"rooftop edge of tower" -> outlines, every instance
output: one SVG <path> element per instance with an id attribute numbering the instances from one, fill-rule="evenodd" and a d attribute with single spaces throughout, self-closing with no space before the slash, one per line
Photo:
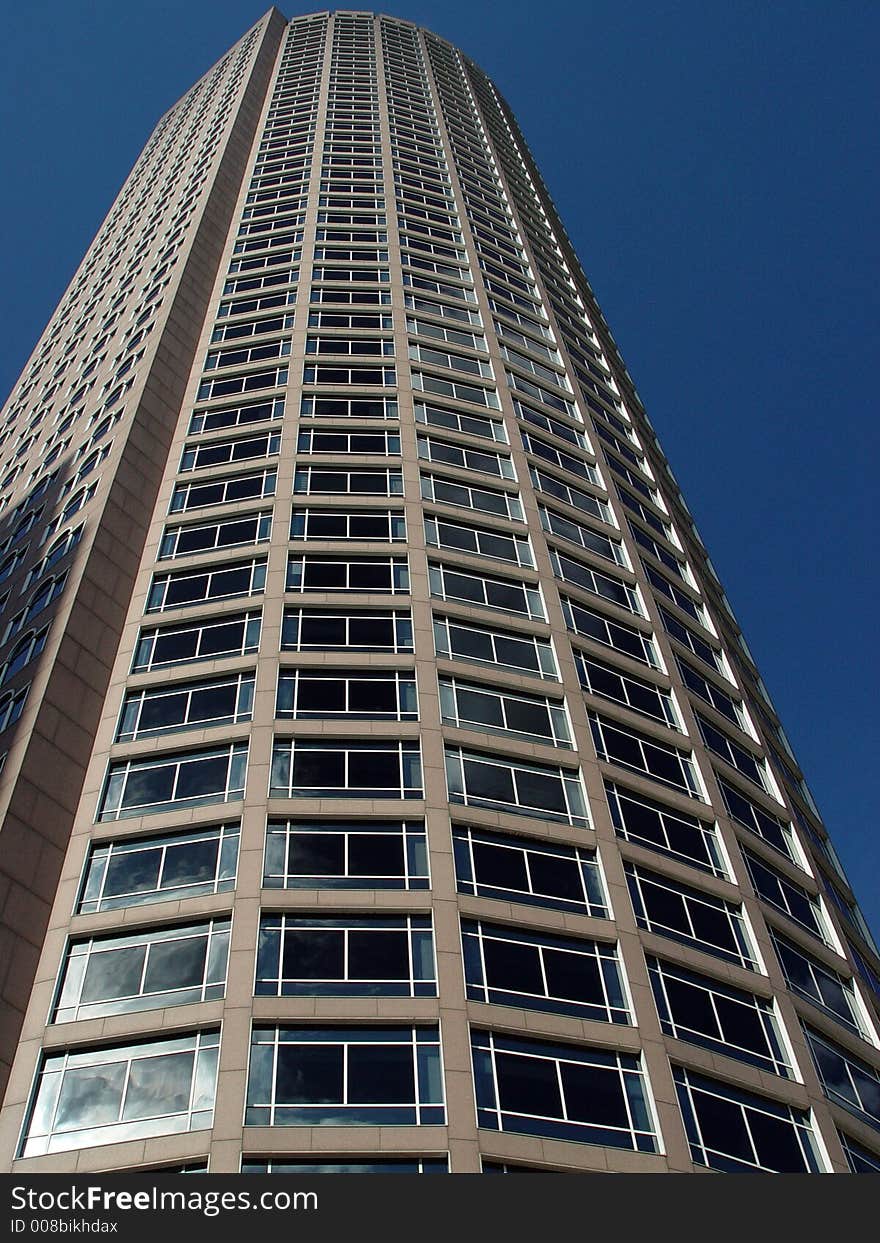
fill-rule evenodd
<path id="1" fill-rule="evenodd" d="M 425 32 L 451 48 L 467 56 L 457 45 L 427 27 L 401 17 L 376 10 L 355 10 L 343 9 L 333 10 L 325 9 L 305 13 L 301 13 L 289 18 L 282 13 L 281 15 L 288 24 L 298 21 L 322 17 L 361 17 L 378 18 L 399 24 L 413 30 Z M 272 13 L 281 13 L 277 6 L 272 6 L 264 15 L 263 20 Z"/>

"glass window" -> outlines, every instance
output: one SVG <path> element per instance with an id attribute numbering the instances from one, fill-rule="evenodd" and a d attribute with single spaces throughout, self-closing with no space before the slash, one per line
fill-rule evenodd
<path id="1" fill-rule="evenodd" d="M 393 542 L 406 540 L 406 523 L 403 511 L 366 509 L 362 510 L 320 509 L 310 507 L 305 509 L 294 509 L 291 518 L 290 539 L 321 540 L 371 541 Z"/>
<path id="2" fill-rule="evenodd" d="M 303 1160 L 268 1160 L 243 1158 L 241 1168 L 241 1174 L 274 1174 L 297 1175 L 340 1174 L 444 1174 L 449 1172 L 446 1156 L 437 1158 L 379 1158 L 375 1160 L 359 1159 L 315 1162 Z"/>
<path id="3" fill-rule="evenodd" d="M 627 444 L 601 423 L 594 418 L 593 423 L 594 428 L 600 440 L 618 453 L 624 460 L 643 472 L 649 479 L 653 479 L 650 469 L 641 453 L 637 453 Z M 612 421 L 609 412 L 587 396 L 587 404 L 593 413 L 607 420 Z M 618 463 L 615 459 L 607 455 L 613 468 L 617 469 Z"/>
<path id="4" fill-rule="evenodd" d="M 791 1055 L 784 1039 L 782 1026 L 772 1001 L 656 958 L 648 956 L 649 975 L 663 1031 L 667 1036 L 701 1046 L 723 1056 L 733 1058 L 786 1078 L 794 1078 Z"/>
<path id="5" fill-rule="evenodd" d="M 526 394 L 534 400 L 573 419 L 583 422 L 574 404 L 539 385 L 535 384 L 512 372 L 505 371 L 508 383 L 513 389 Z M 557 382 L 564 383 L 563 379 L 557 375 L 555 378 Z"/>
<path id="6" fill-rule="evenodd" d="M 499 346 L 500 353 L 507 361 L 529 371 L 538 378 L 555 384 L 571 393 L 571 386 L 566 376 L 562 373 L 536 362 L 519 351 L 509 347 L 502 342 Z"/>
<path id="7" fill-rule="evenodd" d="M 248 425 L 252 423 L 283 418 L 285 405 L 283 397 L 272 400 L 243 404 L 217 409 L 196 410 L 193 414 L 189 428 L 189 434 L 194 435 L 222 430 L 223 429 Z M 261 326 L 258 324 L 246 323 L 228 327 L 226 335 L 247 335 Z M 277 320 L 262 321 L 269 324 L 280 322 L 281 316 Z M 286 317 L 292 322 L 292 316 Z M 214 339 L 218 339 L 216 331 Z"/>
<path id="8" fill-rule="evenodd" d="M 286 915 L 264 915 L 260 922 L 255 991 L 257 996 L 396 997 L 437 996 L 431 917 L 427 916 L 391 916 L 303 918 Z"/>
<path id="9" fill-rule="evenodd" d="M 837 887 L 826 874 L 820 873 L 824 891 L 839 913 L 853 928 L 876 955 L 878 953 L 877 948 L 866 922 L 857 904 L 843 895 Z M 795 816 L 799 825 L 803 824 L 803 819 L 795 807 Z M 827 849 L 831 843 L 826 841 L 826 850 L 821 852 L 828 858 Z"/>
<path id="10" fill-rule="evenodd" d="M 480 415 L 470 412 L 451 410 L 432 404 L 415 401 L 415 416 L 416 422 L 460 432 L 470 435 L 479 436 L 504 444 L 508 443 L 506 432 L 502 422 L 487 415 Z"/>
<path id="11" fill-rule="evenodd" d="M 625 871 L 638 926 L 684 944 L 689 944 L 706 953 L 751 970 L 759 970 L 759 963 L 742 907 L 703 891 L 695 890 L 640 867 L 626 862 Z"/>
<path id="12" fill-rule="evenodd" d="M 269 794 L 272 798 L 325 797 L 413 799 L 423 797 L 420 748 L 419 742 L 376 739 L 372 741 L 328 741 L 298 738 L 276 739 L 273 752 Z"/>
<path id="13" fill-rule="evenodd" d="M 551 642 L 536 636 L 469 625 L 435 614 L 433 623 L 436 654 L 440 657 L 471 662 L 477 664 L 504 668 L 558 680 L 559 674 Z"/>
<path id="14" fill-rule="evenodd" d="M 274 496 L 276 491 L 277 475 L 275 468 L 240 475 L 232 475 L 199 483 L 180 484 L 175 487 L 169 507 L 169 513 L 186 512 L 200 508 L 240 502 L 244 500 L 258 500 Z"/>
<path id="15" fill-rule="evenodd" d="M 549 510 L 544 505 L 538 505 L 543 528 L 546 532 L 565 539 L 604 559 L 624 568 L 629 568 L 625 551 L 621 543 L 593 530 Z"/>
<path id="16" fill-rule="evenodd" d="M 27 549 L 25 546 L 9 554 L 0 564 L 0 581 L 4 581 L 12 575 Z"/>
<path id="17" fill-rule="evenodd" d="M 175 573 L 156 574 L 152 581 L 145 611 L 149 613 L 182 607 L 188 607 L 213 600 L 238 598 L 261 593 L 265 587 L 266 559 L 254 559 L 245 562 L 228 563 Z"/>
<path id="18" fill-rule="evenodd" d="M 212 1031 L 98 1049 L 80 1049 L 43 1055 L 20 1156 L 29 1157 L 111 1143 L 210 1128 L 213 1120 L 219 1032 Z"/>
<path id="19" fill-rule="evenodd" d="M 463 356 L 449 351 L 434 349 L 418 343 L 410 342 L 408 351 L 409 359 L 413 361 L 459 371 L 467 374 L 490 379 L 494 378 L 491 363 L 468 356 Z"/>
<path id="20" fill-rule="evenodd" d="M 632 1022 L 623 982 L 622 969 L 615 945 L 591 940 L 567 938 L 477 921 L 462 920 L 462 933 L 468 1000 L 569 1015 L 592 1021 L 626 1024 Z"/>
<path id="21" fill-rule="evenodd" d="M 85 525 L 81 523 L 78 527 L 66 531 L 56 539 L 42 559 L 32 566 L 26 577 L 24 586 L 28 587 L 34 583 L 50 568 L 61 560 L 80 543 Z M 23 556 L 27 550 L 27 545 L 20 550 L 18 555 Z M 0 572 L 0 580 L 8 576 Z"/>
<path id="22" fill-rule="evenodd" d="M 636 542 L 688 585 L 695 589 L 693 577 L 688 564 L 662 546 L 629 519 L 628 523 L 632 537 Z"/>
<path id="23" fill-rule="evenodd" d="M 602 479 L 593 463 L 576 456 L 524 431 L 520 431 L 523 448 L 526 452 L 597 487 L 602 487 Z"/>
<path id="24" fill-rule="evenodd" d="M 267 888 L 400 889 L 426 889 L 429 883 L 428 860 L 425 830 L 423 823 L 368 820 L 351 822 L 328 821 L 270 820 L 267 829 L 263 885 Z"/>
<path id="25" fill-rule="evenodd" d="M 771 937 L 788 985 L 793 991 L 869 1042 L 876 1043 L 876 1038 L 852 978 L 844 977 L 770 929 Z"/>
<path id="26" fill-rule="evenodd" d="M 394 342 L 386 338 L 366 337 L 350 338 L 339 335 L 329 335 L 327 336 L 311 336 L 307 338 L 305 351 L 307 355 L 364 356 L 371 357 L 394 356 Z"/>
<path id="27" fill-rule="evenodd" d="M 516 1039 L 491 1032 L 473 1031 L 472 1044 L 479 1127 L 645 1152 L 657 1152 L 659 1147 L 648 1094 L 646 1077 L 638 1056 L 577 1046 Z"/>
<path id="28" fill-rule="evenodd" d="M 708 750 L 736 768 L 745 778 L 753 782 L 771 796 L 775 796 L 775 789 L 764 756 L 754 754 L 738 744 L 702 717 L 698 712 L 694 714 L 704 742 Z"/>
<path id="29" fill-rule="evenodd" d="M 14 635 L 20 627 L 28 623 L 53 602 L 63 592 L 68 575 L 67 570 L 57 577 L 46 580 L 31 597 L 25 610 L 18 614 L 19 626 L 12 630 L 5 636 L 4 641 Z"/>
<path id="30" fill-rule="evenodd" d="M 835 950 L 838 948 L 834 939 L 819 896 L 811 893 L 786 877 L 746 849 L 741 848 L 752 882 L 758 896 Z"/>
<path id="31" fill-rule="evenodd" d="M 387 282 L 389 278 L 388 269 L 331 267 L 316 265 L 313 270 L 312 279 L 317 282 L 372 283 Z M 333 183 L 323 182 L 322 187 Z M 353 182 L 355 186 L 359 188 L 358 182 Z"/>
<path id="32" fill-rule="evenodd" d="M 498 314 L 520 325 L 552 342 L 554 338 L 550 328 L 539 318 L 535 318 L 531 315 L 524 315 L 505 303 L 499 303 L 493 298 L 489 298 L 488 302 L 492 310 Z M 532 306 L 531 309 L 537 317 L 543 317 L 543 312 L 540 308 Z M 493 227 L 496 234 L 498 229 L 497 221 Z M 496 213 L 491 213 L 497 217 Z"/>
<path id="33" fill-rule="evenodd" d="M 424 519 L 426 542 L 429 546 L 507 561 L 519 566 L 534 568 L 534 559 L 529 539 L 502 531 L 495 531 L 462 524 L 427 515 Z"/>
<path id="34" fill-rule="evenodd" d="M 421 499 L 458 508 L 466 508 L 515 521 L 523 521 L 524 517 L 521 503 L 517 494 L 496 489 L 472 487 L 445 479 L 435 475 L 421 474 Z"/>
<path id="35" fill-rule="evenodd" d="M 367 396 L 347 397 L 325 394 L 303 395 L 301 402 L 301 415 L 305 417 L 326 418 L 352 417 L 357 418 L 398 419 L 398 404 L 395 399 L 383 396 Z"/>
<path id="36" fill-rule="evenodd" d="M 691 753 L 649 737 L 629 728 L 624 728 L 591 712 L 589 718 L 598 759 L 645 775 L 663 784 L 682 791 L 694 798 L 705 801 L 695 762 Z"/>
<path id="37" fill-rule="evenodd" d="M 880 1173 L 880 1154 L 868 1150 L 843 1133 L 838 1131 L 839 1138 L 852 1173 Z"/>
<path id="38" fill-rule="evenodd" d="M 225 990 L 230 924 L 229 918 L 204 923 L 142 931 L 120 936 L 75 940 L 69 944 L 52 1021 L 59 1023 L 222 998 Z"/>
<path id="39" fill-rule="evenodd" d="M 443 600 L 457 600 L 507 612 L 513 612 L 534 620 L 546 621 L 546 615 L 539 586 L 494 576 L 479 575 L 443 564 L 429 563 L 431 594 Z"/>
<path id="40" fill-rule="evenodd" d="M 850 955 L 865 985 L 874 993 L 875 997 L 880 998 L 880 972 L 870 963 L 862 952 L 847 938 L 846 945 Z"/>
<path id="41" fill-rule="evenodd" d="M 616 525 L 612 511 L 607 501 L 561 481 L 543 470 L 530 465 L 530 476 L 534 487 L 539 491 L 562 501 L 573 508 L 611 526 Z"/>
<path id="42" fill-rule="evenodd" d="M 93 844 L 89 854 L 77 907 L 77 914 L 89 914 L 101 911 L 232 890 L 235 883 L 240 829 L 238 824 L 228 824 L 195 831 Z"/>
<path id="43" fill-rule="evenodd" d="M 205 359 L 204 368 L 205 372 L 233 366 L 245 365 L 254 362 L 288 356 L 290 352 L 290 339 L 263 342 L 257 345 L 209 351 Z M 261 241 L 250 245 L 265 246 L 266 242 Z M 238 270 L 233 264 L 231 271 Z M 248 391 L 247 380 L 244 391 Z"/>
<path id="44" fill-rule="evenodd" d="M 179 467 L 181 473 L 277 455 L 280 449 L 281 439 L 280 431 L 259 435 L 227 441 L 211 441 L 185 446 Z M 217 381 L 210 382 L 216 385 Z"/>
<path id="45" fill-rule="evenodd" d="M 241 673 L 231 677 L 165 686 L 148 687 L 128 694 L 124 700 L 116 737 L 118 743 L 153 735 L 163 735 L 183 730 L 250 721 L 252 714 L 255 674 Z"/>
<path id="46" fill-rule="evenodd" d="M 11 650 L 7 659 L 0 672 L 0 686 L 13 678 L 43 651 L 49 634 L 50 623 L 40 629 L 28 632 L 20 639 Z"/>
<path id="47" fill-rule="evenodd" d="M 726 1172 L 824 1173 L 828 1169 L 812 1127 L 810 1114 L 797 1108 L 740 1090 L 682 1068 L 675 1068 L 674 1075 L 692 1158 L 696 1164 Z"/>
<path id="48" fill-rule="evenodd" d="M 552 700 L 544 696 L 528 696 L 450 677 L 440 677 L 439 682 L 442 723 L 455 727 L 524 738 L 570 749 L 573 745 L 570 723 L 564 701 Z"/>
<path id="49" fill-rule="evenodd" d="M 626 489 L 618 486 L 618 495 L 622 503 L 628 510 L 636 515 L 652 530 L 670 542 L 680 547 L 680 543 L 674 530 L 670 523 L 645 505 Z"/>
<path id="50" fill-rule="evenodd" d="M 261 628 L 261 613 L 255 612 L 230 616 L 224 615 L 213 620 L 181 626 L 142 630 L 135 651 L 132 672 L 140 672 L 186 662 L 249 654 L 258 651 Z"/>
<path id="51" fill-rule="evenodd" d="M 702 602 L 693 598 L 641 558 L 642 567 L 651 586 L 658 591 L 705 629 L 712 630 L 709 617 Z M 668 618 L 669 625 L 665 627 L 671 635 L 690 648 L 712 668 L 716 667 L 729 678 L 729 670 L 726 669 L 723 654 L 712 649 L 684 626 L 673 620 L 669 614 L 665 613 L 664 624 Z M 665 612 L 661 606 L 660 613 Z"/>
<path id="52" fill-rule="evenodd" d="M 453 830 L 454 854 L 458 891 L 466 894 L 545 907 L 600 918 L 609 918 L 609 908 L 595 852 L 547 841 L 515 837 L 456 825 Z"/>
<path id="53" fill-rule="evenodd" d="M 418 454 L 421 459 L 435 464 L 448 465 L 491 475 L 513 481 L 517 480 L 511 457 L 484 449 L 475 449 L 430 437 L 421 435 L 417 437 Z"/>
<path id="54" fill-rule="evenodd" d="M 235 394 L 249 393 L 261 389 L 285 386 L 288 380 L 288 368 L 283 366 L 245 373 L 231 374 L 220 378 L 203 380 L 199 386 L 197 400 L 201 402 Z M 274 277 L 260 277 L 227 282 L 224 292 L 229 293 L 249 288 L 257 288 L 281 280 L 286 284 L 287 272 Z M 230 272 L 238 272 L 246 267 L 263 266 L 268 262 L 277 262 L 285 257 L 269 257 L 250 261 L 234 261 L 230 266 Z M 227 351 L 221 361 L 242 360 L 236 358 L 238 351 Z M 276 347 L 272 354 L 277 357 L 281 351 Z"/>
<path id="55" fill-rule="evenodd" d="M 614 783 L 605 781 L 605 790 L 612 819 L 618 836 L 660 853 L 670 855 L 690 865 L 718 876 L 729 878 L 729 872 L 714 823 L 702 821 L 692 815 L 666 806 L 640 794 L 635 794 Z"/>
<path id="56" fill-rule="evenodd" d="M 342 454 L 396 456 L 400 454 L 400 433 L 386 430 L 353 432 L 324 427 L 300 429 L 297 441 L 297 453 L 302 454 L 319 454 L 338 455 Z"/>
<path id="57" fill-rule="evenodd" d="M 327 310 L 329 311 L 311 311 L 308 318 L 308 327 L 315 328 L 363 329 L 378 330 L 392 330 L 392 319 L 391 315 L 375 312 L 352 312 Z M 394 346 L 391 341 L 384 344 Z"/>
<path id="58" fill-rule="evenodd" d="M 401 594 L 409 591 L 409 577 L 408 564 L 406 558 L 376 557 L 338 557 L 291 554 L 288 559 L 286 583 L 286 591 L 297 591 L 381 593 Z"/>
<path id="59" fill-rule="evenodd" d="M 482 322 L 478 312 L 420 297 L 416 295 L 406 294 L 405 305 L 408 309 L 426 313 L 455 322 L 468 324 L 480 327 Z M 420 222 L 419 231 L 431 235 L 447 236 L 452 240 L 461 241 L 461 235 L 456 230 L 444 229 L 438 230 L 433 226 Z M 406 222 L 409 228 L 414 228 L 413 222 L 414 214 L 427 217 L 427 213 L 423 213 L 404 204 L 407 208 Z M 394 113 L 392 109 L 392 126 L 394 126 Z M 436 215 L 432 218 L 438 220 L 442 218 Z"/>
<path id="60" fill-rule="evenodd" d="M 494 409 L 500 410 L 500 401 L 495 391 L 475 385 L 454 381 L 430 374 L 412 370 L 411 375 L 413 390 Z"/>
<path id="61" fill-rule="evenodd" d="M 465 303 L 476 303 L 476 296 L 473 290 L 465 287 L 453 286 L 441 281 L 428 279 L 414 275 L 406 270 L 403 275 L 403 283 L 405 288 L 412 288 L 422 290 Z M 410 190 L 407 195 L 408 199 L 408 205 L 415 201 L 419 201 L 429 203 L 433 206 L 437 204 L 437 199 L 415 194 Z"/>
<path id="62" fill-rule="evenodd" d="M 610 619 L 592 609 L 561 596 L 561 604 L 567 627 L 575 633 L 621 652 L 640 662 L 658 670 L 662 667 L 651 635 L 621 622 Z M 637 615 L 641 615 L 641 606 L 635 593 L 623 584 L 590 571 L 589 590 L 594 594 L 625 607 Z M 564 580 L 582 587 L 587 580 L 575 582 L 569 576 Z M 553 564 L 559 569 L 567 559 L 563 558 Z M 623 588 L 622 602 L 618 597 L 618 588 Z M 569 562 L 569 565 L 581 567 L 579 563 Z M 551 549 L 551 562 L 555 555 Z"/>
<path id="63" fill-rule="evenodd" d="M 297 651 L 340 649 L 351 651 L 380 651 L 407 653 L 413 651 L 413 633 L 410 613 L 402 611 L 359 611 L 286 608 L 282 628 L 281 649 Z"/>
<path id="64" fill-rule="evenodd" d="M 322 719 L 327 718 L 416 720 L 418 716 L 415 673 L 407 671 L 332 670 L 333 669 L 282 669 L 279 674 L 276 708 L 276 717 L 299 719 Z"/>
<path id="65" fill-rule="evenodd" d="M 231 547 L 267 542 L 271 535 L 272 515 L 270 510 L 207 524 L 195 524 L 167 528 L 162 538 L 158 559 L 162 560 Z"/>
<path id="66" fill-rule="evenodd" d="M 510 758 L 463 750 L 459 747 L 446 746 L 446 773 L 450 802 L 473 806 L 481 806 L 516 814 L 589 827 L 586 798 L 580 771 L 553 766 L 530 764 Z"/>
<path id="67" fill-rule="evenodd" d="M 667 634 L 689 648 L 693 654 L 701 660 L 711 669 L 720 673 L 725 677 L 730 677 L 726 661 L 722 652 L 672 616 L 666 609 L 659 607 L 658 611 Z"/>
<path id="68" fill-rule="evenodd" d="M 518 346 L 531 352 L 546 360 L 561 366 L 563 365 L 561 356 L 557 350 L 522 334 L 507 323 L 494 320 L 494 329 L 498 335 L 506 338 Z M 534 330 L 540 331 L 539 326 L 533 323 L 529 326 Z M 497 241 L 498 237 L 493 230 L 493 235 Z M 516 317 L 520 323 L 525 322 Z"/>
<path id="69" fill-rule="evenodd" d="M 751 732 L 742 701 L 730 695 L 705 677 L 677 655 L 676 662 L 683 680 L 690 691 L 712 706 L 736 727 L 745 732 Z"/>
<path id="70" fill-rule="evenodd" d="M 403 496 L 403 472 L 388 467 L 366 466 L 353 467 L 350 471 L 343 466 L 297 466 L 293 480 L 293 492 L 297 496 Z"/>
<path id="71" fill-rule="evenodd" d="M 44 541 L 48 539 L 63 526 L 91 500 L 97 489 L 99 482 L 95 481 L 89 485 L 78 490 L 65 505 L 56 518 L 44 526 L 41 540 Z M 40 516 L 43 510 L 37 510 L 34 521 Z"/>
<path id="72" fill-rule="evenodd" d="M 112 820 L 243 798 L 248 749 L 246 742 L 216 748 L 111 763 L 99 809 L 99 820 Z"/>
<path id="73" fill-rule="evenodd" d="M 23 710 L 30 688 L 30 683 L 22 687 L 7 693 L 0 698 L 0 732 L 8 728 L 18 720 Z"/>
<path id="74" fill-rule="evenodd" d="M 759 837 L 767 844 L 784 855 L 799 866 L 804 867 L 803 855 L 795 837 L 791 824 L 784 822 L 758 805 L 722 778 L 716 774 L 716 779 L 728 813 L 734 821 Z"/>
<path id="75" fill-rule="evenodd" d="M 576 649 L 574 656 L 581 686 L 590 694 L 615 702 L 620 703 L 634 711 L 657 720 L 673 729 L 681 730 L 681 723 L 670 691 L 665 688 L 624 673 Z"/>
<path id="76" fill-rule="evenodd" d="M 352 1125 L 445 1125 L 445 1115 L 439 1035 L 437 1026 L 339 1027 L 259 1028 L 253 1030 L 245 1118 L 245 1125 L 275 1126 Z"/>

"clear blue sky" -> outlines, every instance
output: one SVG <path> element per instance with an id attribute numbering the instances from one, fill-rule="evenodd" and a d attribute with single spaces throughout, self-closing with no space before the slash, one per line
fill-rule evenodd
<path id="1" fill-rule="evenodd" d="M 874 783 L 878 772 L 877 379 L 871 367 L 878 331 L 878 116 L 880 101 L 880 5 L 874 0 L 665 0 L 433 1 L 384 8 L 428 27 L 462 47 L 495 79 L 517 114 L 696 519 L 869 920 L 880 935 L 880 832 Z M 62 0 L 7 6 L 0 57 L 0 219 L 0 394 L 7 393 L 156 120 L 265 10 L 260 0 Z"/>

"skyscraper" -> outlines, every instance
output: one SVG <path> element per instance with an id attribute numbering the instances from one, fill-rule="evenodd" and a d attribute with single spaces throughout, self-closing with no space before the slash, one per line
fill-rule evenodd
<path id="1" fill-rule="evenodd" d="M 11 1069 L 0 1126 L 0 1165 L 23 1171 L 154 1169 L 501 1171 L 867 1170 L 880 1168 L 879 957 L 684 502 L 509 106 L 466 55 L 406 22 L 353 11 L 286 20 L 273 9 L 160 121 L 14 390 L 0 422 L 2 827 L 4 1054 Z"/>

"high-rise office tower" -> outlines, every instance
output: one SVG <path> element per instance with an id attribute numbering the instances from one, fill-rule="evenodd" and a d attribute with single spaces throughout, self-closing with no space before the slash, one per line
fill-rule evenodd
<path id="1" fill-rule="evenodd" d="M 273 9 L 159 123 L 39 343 L 0 419 L 2 698 L 3 1052 L 10 1069 L 0 1132 L 0 1165 L 23 1171 L 154 1169 L 501 1171 L 877 1170 L 880 1166 L 879 957 L 662 452 L 511 111 L 482 71 L 448 43 L 403 21 L 352 11 L 286 20 Z"/>

